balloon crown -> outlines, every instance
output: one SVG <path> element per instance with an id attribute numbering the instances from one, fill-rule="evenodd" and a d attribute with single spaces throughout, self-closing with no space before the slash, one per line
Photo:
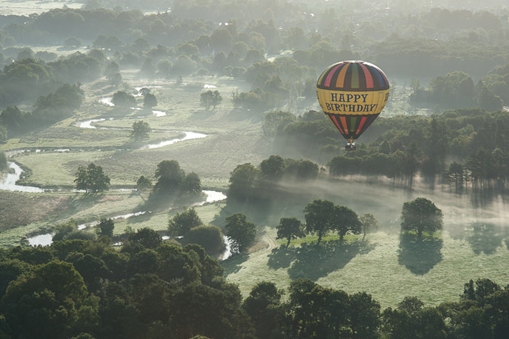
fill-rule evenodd
<path id="1" fill-rule="evenodd" d="M 359 60 L 350 60 L 348 61 L 342 61 L 329 66 L 322 73 L 317 82 L 317 88 L 335 90 L 362 91 L 371 91 L 386 90 L 390 87 L 388 79 L 382 70 L 374 64 Z"/>

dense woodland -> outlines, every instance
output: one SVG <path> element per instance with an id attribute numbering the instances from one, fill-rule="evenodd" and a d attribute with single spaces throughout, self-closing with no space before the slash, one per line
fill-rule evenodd
<path id="1" fill-rule="evenodd" d="M 251 112 L 262 121 L 263 134 L 272 141 L 274 155 L 259 164 L 239 164 L 231 174 L 227 202 L 260 202 L 286 196 L 277 183 L 309 181 L 356 175 L 371 181 L 385 176 L 398 184 L 410 187 L 418 174 L 431 186 L 440 184 L 457 193 L 507 194 L 509 179 L 509 105 L 509 9 L 494 1 L 483 1 L 483 8 L 454 9 L 453 5 L 464 5 L 464 1 L 450 1 L 441 9 L 422 2 L 394 1 L 373 7 L 368 1 L 341 1 L 341 6 L 327 2 L 310 4 L 286 1 L 173 1 L 170 8 L 165 0 L 136 1 L 88 0 L 81 9 L 58 8 L 41 14 L 0 16 L 0 141 L 26 134 L 72 116 L 87 98 L 80 86 L 103 78 L 128 102 L 122 71 L 135 71 L 139 78 L 164 79 L 179 85 L 188 76 L 228 76 L 249 88 L 231 94 L 234 113 Z M 382 309 L 367 291 L 351 294 L 321 286 L 310 280 L 295 279 L 287 291 L 278 290 L 272 282 L 260 282 L 244 300 L 237 286 L 226 281 L 222 266 L 200 246 L 163 239 L 150 228 L 127 233 L 122 246 L 112 247 L 111 224 L 106 224 L 96 240 L 78 239 L 64 235 L 77 225 L 63 226 L 50 247 L 19 247 L 0 251 L 0 338 L 233 338 L 488 338 L 506 338 L 509 331 L 509 287 L 486 279 L 466 282 L 456 301 L 429 308 L 416 297 L 404 297 L 395 308 Z M 409 84 L 409 93 L 393 93 L 388 110 L 406 100 L 406 115 L 379 118 L 363 136 L 356 151 L 336 156 L 343 147 L 334 128 L 321 112 L 308 109 L 316 101 L 315 81 L 323 68 L 343 59 L 365 59 L 383 68 L 397 90 L 396 82 Z M 181 190 L 195 193 L 201 189 L 197 174 L 187 174 L 173 161 L 158 164 L 155 185 L 142 176 L 136 184 L 139 189 L 150 189 L 153 195 Z M 193 214 L 188 210 L 169 222 L 169 233 L 201 239 L 214 236 L 220 242 L 206 251 L 211 252 L 222 250 L 221 230 L 214 228 L 193 228 Z M 53 46 L 73 52 L 66 57 L 39 48 Z M 301 251 L 309 251 L 335 243 L 304 244 Z M 6 155 L 0 151 L 0 171 L 7 167 Z M 424 116 L 412 113 L 423 109 L 433 113 Z M 218 101 L 205 102 L 208 111 Z"/>
<path id="2" fill-rule="evenodd" d="M 308 279 L 295 279 L 287 291 L 279 290 L 271 282 L 261 282 L 254 287 L 248 297 L 243 300 L 237 286 L 224 280 L 222 267 L 215 259 L 207 255 L 201 246 L 193 245 L 182 246 L 173 241 L 163 241 L 160 235 L 150 229 L 141 229 L 131 234 L 119 250 L 111 246 L 111 238 L 105 235 L 98 240 L 61 240 L 48 247 L 18 248 L 1 251 L 0 296 L 0 337 L 5 338 L 231 338 L 421 338 L 506 338 L 509 330 L 509 289 L 487 279 L 465 282 L 464 292 L 458 291 L 458 302 L 445 303 L 435 307 L 425 307 L 424 303 L 415 297 L 406 297 L 394 308 L 381 309 L 380 304 L 365 292 L 348 294 L 343 291 L 323 287 Z"/>

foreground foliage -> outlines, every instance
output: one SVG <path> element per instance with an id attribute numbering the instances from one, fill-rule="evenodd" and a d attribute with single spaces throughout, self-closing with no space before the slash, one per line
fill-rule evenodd
<path id="1" fill-rule="evenodd" d="M 308 279 L 295 279 L 287 291 L 278 290 L 272 282 L 259 282 L 246 299 L 242 300 L 238 287 L 223 280 L 223 268 L 198 245 L 181 246 L 171 240 L 163 241 L 160 235 L 150 229 L 141 229 L 128 237 L 120 248 L 110 247 L 107 234 L 99 240 L 60 240 L 47 247 L 18 247 L 0 252 L 0 337 L 5 338 L 163 338 L 264 338 L 431 338 L 504 338 L 509 328 L 509 290 L 487 279 L 472 280 L 465 284 L 464 291 L 457 302 L 444 303 L 436 307 L 427 307 L 416 297 L 405 297 L 396 307 L 382 310 L 378 301 L 366 292 L 349 294 L 343 291 L 324 287 Z"/>

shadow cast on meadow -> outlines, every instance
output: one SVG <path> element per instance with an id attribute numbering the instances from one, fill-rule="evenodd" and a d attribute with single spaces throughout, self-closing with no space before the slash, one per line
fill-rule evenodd
<path id="1" fill-rule="evenodd" d="M 488 255 L 496 253 L 497 248 L 503 246 L 504 238 L 507 245 L 509 234 L 509 230 L 505 227 L 498 226 L 493 224 L 483 223 L 474 223 L 470 225 L 466 238 L 475 254 L 479 254 L 483 253 Z"/>
<path id="2" fill-rule="evenodd" d="M 237 273 L 242 267 L 243 263 L 248 260 L 249 256 L 248 254 L 236 254 L 225 260 L 220 262 L 220 263 L 224 270 L 224 276 L 226 277 L 230 275 L 231 274 Z"/>
<path id="3" fill-rule="evenodd" d="M 441 252 L 443 245 L 443 240 L 441 239 L 430 237 L 425 237 L 419 238 L 414 234 L 402 233 L 400 236 L 400 241 L 398 257 L 398 263 L 404 266 L 414 274 L 419 275 L 423 275 L 430 271 L 432 268 L 443 260 Z"/>
<path id="4" fill-rule="evenodd" d="M 304 244 L 300 247 L 290 248 L 281 248 L 274 250 L 269 256 L 269 267 L 275 269 L 288 267 L 288 273 L 291 279 L 306 278 L 316 281 L 320 278 L 326 276 L 332 272 L 343 268 L 355 257 L 360 254 L 365 254 L 371 251 L 375 247 L 369 243 L 360 241 L 348 242 L 336 240 L 337 241 L 330 241 L 319 244 Z"/>

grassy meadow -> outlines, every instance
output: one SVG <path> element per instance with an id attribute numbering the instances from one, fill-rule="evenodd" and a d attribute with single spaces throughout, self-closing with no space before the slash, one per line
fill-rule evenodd
<path id="1" fill-rule="evenodd" d="M 342 289 L 348 292 L 367 291 L 385 307 L 395 305 L 406 296 L 417 296 L 429 306 L 456 300 L 463 290 L 463 284 L 471 279 L 488 278 L 502 285 L 507 284 L 509 255 L 503 201 L 494 201 L 488 206 L 477 208 L 470 198 L 440 191 L 431 191 L 417 182 L 411 190 L 399 188 L 391 183 L 366 183 L 356 177 L 345 180 L 322 180 L 305 185 L 287 183 L 285 188 L 293 198 L 260 206 L 232 205 L 225 202 L 206 204 L 195 207 L 202 221 L 223 227 L 226 216 L 240 211 L 259 226 L 258 241 L 247 254 L 233 257 L 223 262 L 228 280 L 238 284 L 245 297 L 256 283 L 265 280 L 273 281 L 281 288 L 287 288 L 292 278 L 309 278 L 324 286 Z M 0 246 L 16 246 L 24 236 L 47 231 L 56 225 L 72 218 L 81 223 L 91 223 L 103 217 L 113 217 L 144 211 L 143 215 L 115 221 L 115 234 L 122 234 L 129 227 L 135 230 L 144 227 L 165 231 L 169 218 L 197 201 L 175 202 L 157 210 L 152 210 L 145 203 L 148 194 L 139 194 L 130 190 L 141 175 L 153 179 L 157 164 L 164 160 L 177 160 L 186 173 L 197 172 L 205 189 L 226 191 L 230 174 L 238 164 L 249 163 L 257 165 L 272 154 L 271 140 L 263 135 L 260 114 L 234 111 L 230 98 L 239 85 L 227 78 L 209 77 L 186 79 L 181 87 L 173 82 L 137 80 L 134 74 L 127 72 L 124 77 L 123 90 L 130 91 L 139 87 L 149 87 L 159 102 L 154 111 L 166 113 L 161 116 L 142 109 L 110 107 L 100 101 L 111 97 L 117 89 L 109 87 L 103 80 L 84 86 L 86 102 L 73 118 L 0 145 L 4 151 L 30 149 L 9 158 L 21 165 L 30 175 L 22 181 L 26 184 L 55 189 L 44 193 L 0 192 Z M 286 250 L 284 240 L 276 240 L 276 228 L 280 218 L 294 216 L 304 220 L 303 208 L 314 199 L 327 199 L 351 208 L 359 214 L 373 213 L 382 227 L 362 241 L 360 237 L 347 237 L 345 243 L 339 244 L 336 236 L 326 237 L 320 247 L 315 246 L 316 238 L 310 237 L 293 243 Z M 402 204 L 419 196 L 427 197 L 443 210 L 445 228 L 440 237 L 420 244 L 400 237 L 398 230 Z M 91 162 L 100 165 L 111 179 L 112 190 L 96 196 L 89 196 L 71 191 L 77 167 Z M 214 110 L 206 111 L 200 104 L 200 96 L 205 84 L 221 93 L 224 102 Z M 137 119 L 148 122 L 152 129 L 149 139 L 134 145 L 129 139 L 130 128 Z M 181 137 L 186 131 L 207 134 L 204 138 L 183 141 L 159 148 L 148 148 L 149 144 Z M 80 128 L 80 122 L 91 119 L 104 119 L 93 124 L 96 128 Z M 138 96 L 138 108 L 142 108 L 142 99 Z"/>

